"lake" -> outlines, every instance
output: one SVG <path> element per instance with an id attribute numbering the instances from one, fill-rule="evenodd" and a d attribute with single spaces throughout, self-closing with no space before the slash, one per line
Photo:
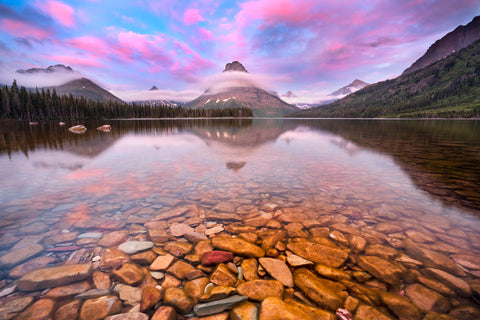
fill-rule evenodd
<path id="1" fill-rule="evenodd" d="M 39 312 L 40 305 L 53 300 L 45 312 L 59 314 L 67 309 L 81 318 L 90 312 L 89 300 L 115 299 L 115 306 L 108 314 L 124 313 L 144 301 L 146 287 L 160 284 L 161 298 L 141 311 L 150 316 L 155 312 L 157 302 L 173 306 L 178 314 L 188 314 L 201 303 L 200 293 L 191 291 L 186 283 L 208 278 L 200 287 L 202 292 L 207 283 L 234 287 L 260 310 L 263 319 L 276 317 L 269 304 L 284 314 L 302 312 L 314 319 L 343 307 L 360 319 L 372 314 L 376 317 L 420 319 L 426 314 L 433 319 L 439 314 L 448 314 L 457 319 L 479 319 L 480 313 L 480 120 L 215 119 L 192 119 L 188 120 L 124 120 L 86 121 L 87 133 L 76 134 L 55 122 L 42 122 L 37 125 L 13 121 L 0 122 L 0 216 L 0 308 L 6 315 L 28 317 Z M 42 268 L 91 263 L 92 267 L 83 278 L 55 283 L 46 281 L 32 287 L 16 279 Z M 73 297 L 90 289 L 109 289 L 113 282 L 141 289 L 133 302 L 115 291 L 108 291 L 99 297 L 85 297 L 81 306 Z M 213 249 L 232 252 L 233 257 L 216 267 L 202 261 Z M 129 283 L 123 274 L 126 264 L 141 271 L 140 280 Z M 147 247 L 121 251 L 111 250 L 128 240 Z M 169 298 L 174 293 L 170 286 L 185 295 L 186 307 Z M 258 290 L 282 297 L 281 301 L 253 296 Z M 152 268 L 152 262 L 174 256 L 163 268 Z M 331 303 L 313 293 L 326 290 L 334 296 Z M 192 270 L 182 273 L 174 265 L 184 262 Z M 111 133 L 95 130 L 104 123 L 112 126 Z M 83 289 L 72 289 L 71 281 L 83 281 Z M 55 293 L 59 286 L 65 286 L 63 293 Z M 293 276 L 293 286 L 284 283 Z"/>

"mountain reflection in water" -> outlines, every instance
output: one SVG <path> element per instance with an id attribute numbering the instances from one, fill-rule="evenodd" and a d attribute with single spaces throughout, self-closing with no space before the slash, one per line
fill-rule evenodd
<path id="1" fill-rule="evenodd" d="M 85 134 L 75 135 L 67 131 L 68 126 L 60 127 L 53 122 L 41 123 L 37 126 L 30 126 L 25 122 L 2 122 L 0 129 L 0 154 L 6 154 L 10 157 L 20 152 L 27 156 L 37 150 L 60 150 L 88 158 L 95 158 L 114 145 L 119 140 L 128 135 L 146 136 L 173 135 L 184 133 L 192 134 L 203 140 L 212 152 L 222 156 L 227 168 L 238 170 L 243 167 L 248 159 L 255 156 L 255 150 L 265 144 L 274 143 L 285 133 L 299 130 L 331 134 L 330 142 L 350 154 L 363 149 L 390 156 L 395 162 L 410 178 L 417 187 L 445 204 L 480 210 L 480 121 L 435 120 L 347 120 L 317 119 L 313 120 L 251 119 L 193 119 L 191 120 L 133 120 L 93 121 L 87 122 L 89 130 Z M 82 162 L 65 163 L 37 161 L 33 165 L 38 168 L 55 167 L 72 170 L 82 169 Z M 113 130 L 109 133 L 99 132 L 94 129 L 107 122 L 112 125 Z M 283 137 L 286 142 L 291 138 Z"/>

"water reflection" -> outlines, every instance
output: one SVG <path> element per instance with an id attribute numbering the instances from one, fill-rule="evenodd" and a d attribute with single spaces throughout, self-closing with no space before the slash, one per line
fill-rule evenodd
<path id="1" fill-rule="evenodd" d="M 94 158 L 112 146 L 121 138 L 129 135 L 144 136 L 177 135 L 181 133 L 190 133 L 202 139 L 209 148 L 211 153 L 221 157 L 227 168 L 237 171 L 255 154 L 257 148 L 269 143 L 274 143 L 285 133 L 302 129 L 333 134 L 330 138 L 331 143 L 352 155 L 366 148 L 390 156 L 397 164 L 412 180 L 417 187 L 448 205 L 457 205 L 480 210 L 480 121 L 409 121 L 335 120 L 289 120 L 269 119 L 263 120 L 241 119 L 198 119 L 196 120 L 175 120 L 171 121 L 145 120 L 108 121 L 114 128 L 110 133 L 99 132 L 94 129 L 104 122 L 94 121 L 88 123 L 89 130 L 85 134 L 75 135 L 67 131 L 69 124 L 63 128 L 52 122 L 30 127 L 27 123 L 7 121 L 0 124 L 0 155 L 20 152 L 27 156 L 36 150 L 59 150 L 75 154 L 81 157 Z M 33 166 L 38 169 L 50 169 L 57 168 L 71 170 L 81 169 L 86 162 L 81 160 L 63 161 L 50 161 L 43 159 L 38 159 L 33 162 Z M 161 145 L 152 146 L 157 150 L 161 150 Z M 288 135 L 282 138 L 288 143 Z"/>

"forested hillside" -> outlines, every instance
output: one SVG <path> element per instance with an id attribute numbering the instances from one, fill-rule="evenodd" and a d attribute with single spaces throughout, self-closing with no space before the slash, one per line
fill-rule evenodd
<path id="1" fill-rule="evenodd" d="M 18 87 L 17 83 L 14 81 L 11 87 L 6 86 L 0 89 L 1 93 L 0 108 L 0 119 L 13 119 L 34 121 L 35 120 L 50 120 L 54 119 L 63 120 L 70 119 L 74 120 L 85 119 L 139 118 L 171 118 L 194 117 L 252 117 L 253 115 L 251 110 L 247 108 L 236 108 L 201 110 L 167 106 L 153 106 L 135 103 L 129 104 L 117 101 L 109 101 L 105 102 L 88 100 L 83 97 L 78 98 L 71 95 L 57 95 L 55 89 L 29 91 L 23 87 Z"/>
<path id="2" fill-rule="evenodd" d="M 373 84 L 346 97 L 336 102 L 296 113 L 290 116 L 297 117 L 358 117 L 362 118 L 379 117 L 444 117 L 448 118 L 459 117 L 480 117 L 480 40 L 471 45 L 441 60 L 415 72 L 403 75 L 391 80 L 384 81 Z"/>

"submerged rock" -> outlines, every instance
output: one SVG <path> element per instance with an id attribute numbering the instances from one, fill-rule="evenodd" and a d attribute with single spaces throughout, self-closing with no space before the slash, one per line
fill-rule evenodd
<path id="1" fill-rule="evenodd" d="M 119 245 L 118 248 L 121 251 L 127 254 L 134 254 L 138 252 L 143 251 L 150 249 L 154 246 L 153 242 L 147 241 L 128 241 Z"/>
<path id="2" fill-rule="evenodd" d="M 92 274 L 92 264 L 81 264 L 79 265 L 67 265 L 37 270 L 25 275 L 17 281 L 18 288 L 23 291 L 31 291 L 59 286 L 86 279 Z"/>
<path id="3" fill-rule="evenodd" d="M 292 242 L 287 245 L 287 248 L 296 254 L 308 260 L 328 266 L 336 268 L 340 267 L 344 263 L 348 257 L 348 250 L 344 249 L 329 247 L 316 243 L 308 241 L 302 241 L 298 242 Z"/>
<path id="4" fill-rule="evenodd" d="M 277 280 L 251 280 L 253 281 L 248 281 L 239 285 L 237 289 L 239 294 L 242 295 L 247 296 L 250 300 L 261 301 L 269 297 L 282 297 L 284 290 L 283 286 L 281 282 Z"/>
<path id="5" fill-rule="evenodd" d="M 273 319 L 292 320 L 316 320 L 309 315 L 301 309 L 292 305 L 283 302 L 280 298 L 276 297 L 268 297 L 262 301 L 260 309 L 260 313 L 259 320 L 269 320 Z"/>
<path id="6" fill-rule="evenodd" d="M 240 256 L 256 258 L 262 257 L 265 255 L 265 251 L 261 248 L 255 245 L 240 238 L 229 236 L 219 236 L 212 239 L 212 243 L 213 247 L 222 250 L 228 251 Z"/>
<path id="7" fill-rule="evenodd" d="M 206 316 L 222 312 L 223 311 L 231 309 L 234 305 L 247 300 L 248 298 L 244 296 L 237 295 L 233 296 L 223 299 L 214 301 L 195 305 L 193 309 L 195 314 L 198 316 Z"/>
<path id="8" fill-rule="evenodd" d="M 291 272 L 287 265 L 282 261 L 277 259 L 269 258 L 259 258 L 258 260 L 262 266 L 274 279 L 279 280 L 284 286 L 292 288 L 294 284 L 293 281 L 293 277 Z"/>
<path id="9" fill-rule="evenodd" d="M 103 319 L 110 315 L 120 313 L 122 306 L 122 302 L 115 296 L 105 296 L 95 299 L 89 299 L 84 302 L 82 306 L 80 311 L 79 320 L 98 320 Z"/>

